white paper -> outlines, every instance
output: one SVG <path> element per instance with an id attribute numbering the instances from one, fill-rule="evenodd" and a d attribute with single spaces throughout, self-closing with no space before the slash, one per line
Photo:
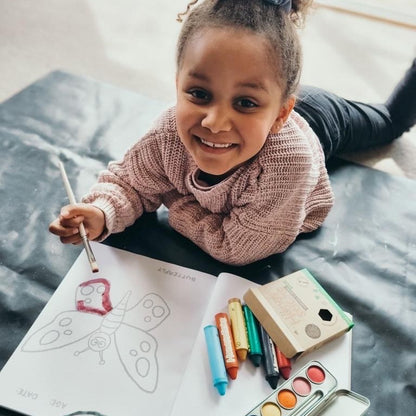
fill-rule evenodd
<path id="1" fill-rule="evenodd" d="M 84 251 L 78 258 L 30 330 L 0 373 L 0 405 L 34 416 L 61 416 L 80 411 L 96 411 L 108 416 L 136 416 L 140 414 L 164 415 L 169 413 L 195 341 L 208 300 L 216 282 L 214 276 L 140 256 L 99 244 L 91 244 L 101 272 L 92 274 Z M 105 279 L 111 284 L 109 293 L 114 311 L 121 313 L 122 307 L 115 307 L 124 298 L 127 302 L 127 309 L 120 325 L 111 335 L 91 335 L 95 331 L 111 333 L 103 320 L 109 313 L 104 316 L 77 310 L 76 301 L 81 302 L 84 296 L 78 288 L 80 283 L 98 278 Z M 112 342 L 104 351 L 101 359 L 99 352 L 87 348 L 89 339 L 92 349 L 104 348 L 107 341 Z M 95 287 L 101 292 L 106 286 L 98 282 Z M 100 304 L 103 298 L 98 294 L 93 304 Z M 141 375 L 137 375 L 136 364 Z"/>
<path id="2" fill-rule="evenodd" d="M 217 416 L 244 415 L 248 412 L 273 391 L 265 378 L 262 367 L 255 368 L 249 359 L 240 364 L 237 378 L 229 381 L 225 395 L 221 397 L 212 383 L 203 330 L 204 325 L 215 324 L 214 319 L 215 314 L 219 312 L 227 312 L 227 303 L 229 298 L 237 297 L 241 299 L 248 288 L 257 284 L 230 274 L 222 273 L 219 277 L 210 301 L 190 359 L 186 373 L 171 416 L 197 415 L 210 416 Z M 351 351 L 351 331 L 316 351 L 307 354 L 292 364 L 292 375 L 309 361 L 316 360 L 322 363 L 338 380 L 338 385 L 349 389 L 350 383 Z M 286 381 L 281 378 L 280 383 Z"/>
<path id="3" fill-rule="evenodd" d="M 0 373 L 0 405 L 33 416 L 64 416 L 83 411 L 98 412 L 105 416 L 133 416 L 151 414 L 162 416 L 213 415 L 217 416 L 244 415 L 271 392 L 261 367 L 257 368 L 248 360 L 240 364 L 237 380 L 230 380 L 225 396 L 220 396 L 212 383 L 203 329 L 205 325 L 214 324 L 214 315 L 219 312 L 227 312 L 228 299 L 234 297 L 242 298 L 247 289 L 257 284 L 242 278 L 224 273 L 218 277 L 123 251 L 100 244 L 91 244 L 101 271 L 92 275 L 84 251 L 78 258 L 34 324 Z M 350 333 L 303 357 L 293 364 L 292 374 L 312 359 L 320 361 L 338 380 L 339 387 L 350 387 L 351 337 Z M 85 286 L 81 284 L 94 279 L 102 279 Z M 99 309 L 103 315 L 98 314 L 90 309 Z M 106 293 L 111 301 L 110 307 L 106 301 Z"/>

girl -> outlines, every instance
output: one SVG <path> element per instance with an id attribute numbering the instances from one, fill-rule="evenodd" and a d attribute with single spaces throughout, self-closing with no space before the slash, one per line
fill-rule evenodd
<path id="1" fill-rule="evenodd" d="M 414 123 L 415 105 L 409 118 L 396 110 L 400 102 L 414 100 L 414 95 L 407 95 L 408 78 L 414 83 L 414 66 L 388 106 L 370 106 L 346 101 L 317 89 L 305 89 L 300 92 L 301 98 L 295 106 L 295 94 L 300 74 L 301 52 L 294 21 L 298 20 L 306 3 L 298 0 L 206 0 L 191 11 L 182 28 L 177 47 L 177 105 L 162 115 L 154 127 L 126 153 L 122 161 L 110 163 L 81 204 L 64 206 L 60 215 L 50 226 L 50 231 L 60 237 L 63 243 L 80 243 L 79 224 L 83 222 L 90 239 L 100 241 L 112 233 L 122 231 L 144 213 L 154 211 L 162 204 L 169 208 L 169 221 L 171 226 L 218 260 L 230 264 L 243 265 L 285 250 L 296 238 L 298 234 L 314 230 L 322 224 L 333 204 L 333 197 L 324 161 L 336 152 L 366 147 L 392 140 Z M 397 112 L 400 116 L 399 122 L 393 118 Z"/>

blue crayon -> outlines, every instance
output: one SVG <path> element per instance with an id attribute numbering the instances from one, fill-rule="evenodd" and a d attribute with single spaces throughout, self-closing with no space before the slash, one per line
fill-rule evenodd
<path id="1" fill-rule="evenodd" d="M 228 380 L 223 356 L 220 341 L 217 327 L 214 325 L 209 325 L 204 327 L 204 331 L 206 343 L 208 351 L 209 362 L 211 370 L 213 383 L 214 387 L 216 387 L 220 395 L 224 395 L 228 384 Z"/>

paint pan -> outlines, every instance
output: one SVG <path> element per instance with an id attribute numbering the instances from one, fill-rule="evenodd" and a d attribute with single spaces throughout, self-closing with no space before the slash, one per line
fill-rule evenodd
<path id="1" fill-rule="evenodd" d="M 337 390 L 337 380 L 319 361 L 311 361 L 290 378 L 281 385 L 249 412 L 244 416 L 360 416 L 365 415 L 370 405 L 370 401 L 365 397 L 351 391 L 344 389 Z"/>

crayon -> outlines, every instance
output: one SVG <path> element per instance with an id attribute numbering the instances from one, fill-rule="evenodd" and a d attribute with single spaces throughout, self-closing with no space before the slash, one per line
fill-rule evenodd
<path id="1" fill-rule="evenodd" d="M 231 379 L 236 379 L 238 371 L 239 366 L 235 347 L 231 329 L 229 319 L 227 313 L 217 313 L 215 316 L 215 320 L 219 335 L 226 370 Z"/>
<path id="2" fill-rule="evenodd" d="M 272 340 L 261 324 L 259 324 L 260 334 L 260 338 L 262 343 L 263 355 L 263 364 L 265 373 L 265 377 L 272 389 L 276 389 L 279 379 L 280 375 L 278 369 L 277 359 L 273 341 Z"/>
<path id="3" fill-rule="evenodd" d="M 292 368 L 290 359 L 285 356 L 279 349 L 275 344 L 275 348 L 277 359 L 277 360 L 279 371 L 283 378 L 287 380 L 290 376 L 291 370 Z"/>
<path id="4" fill-rule="evenodd" d="M 209 325 L 204 327 L 204 331 L 208 354 L 209 361 L 211 372 L 213 384 L 218 391 L 221 396 L 225 394 L 228 383 L 227 375 L 221 348 L 217 326 L 213 325 Z"/>
<path id="5" fill-rule="evenodd" d="M 228 302 L 228 306 L 235 346 L 238 358 L 242 361 L 246 359 L 249 347 L 244 316 L 240 299 L 236 298 L 231 298 Z"/>
<path id="6" fill-rule="evenodd" d="M 249 358 L 256 367 L 259 367 L 261 362 L 263 353 L 262 352 L 260 339 L 258 329 L 258 325 L 257 321 L 249 307 L 247 305 L 243 305 L 243 310 L 246 323 L 247 332 L 249 345 Z"/>

